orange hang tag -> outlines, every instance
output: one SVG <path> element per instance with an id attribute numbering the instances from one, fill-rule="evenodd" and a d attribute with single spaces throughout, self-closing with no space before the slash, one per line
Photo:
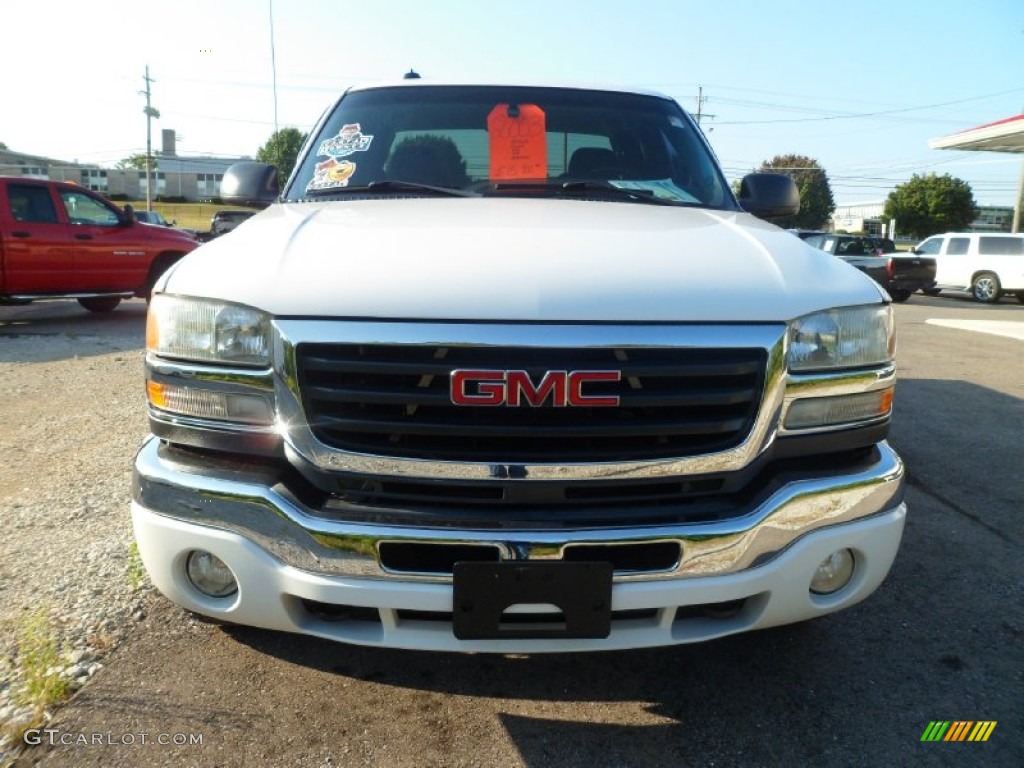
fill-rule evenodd
<path id="1" fill-rule="evenodd" d="M 487 119 L 490 147 L 490 180 L 525 179 L 543 179 L 547 177 L 547 156 L 545 114 L 541 108 L 532 104 L 511 105 L 499 103 L 490 113 Z"/>

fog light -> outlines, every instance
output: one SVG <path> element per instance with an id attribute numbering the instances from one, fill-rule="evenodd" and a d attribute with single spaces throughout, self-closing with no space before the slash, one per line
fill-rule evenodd
<path id="1" fill-rule="evenodd" d="M 848 584 L 852 578 L 855 562 L 853 552 L 847 548 L 834 553 L 820 563 L 811 581 L 810 590 L 814 594 L 826 595 L 834 593 Z"/>
<path id="2" fill-rule="evenodd" d="M 193 586 L 205 595 L 212 597 L 225 597 L 237 592 L 237 582 L 232 572 L 223 561 L 207 551 L 197 550 L 189 554 L 186 565 L 186 573 Z"/>

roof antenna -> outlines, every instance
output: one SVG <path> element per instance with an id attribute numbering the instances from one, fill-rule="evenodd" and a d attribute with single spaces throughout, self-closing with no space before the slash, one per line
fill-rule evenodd
<path id="1" fill-rule="evenodd" d="M 403 79 L 411 80 L 412 79 L 421 79 L 421 75 L 411 68 L 403 77 Z"/>

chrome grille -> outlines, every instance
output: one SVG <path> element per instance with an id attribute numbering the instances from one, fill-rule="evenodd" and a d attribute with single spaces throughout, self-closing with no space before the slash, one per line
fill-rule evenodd
<path id="1" fill-rule="evenodd" d="M 762 395 L 767 354 L 762 348 L 707 349 L 640 347 L 569 349 L 507 346 L 299 343 L 295 351 L 304 413 L 316 439 L 328 446 L 346 451 L 401 458 L 500 463 L 548 462 L 575 463 L 652 459 L 701 455 L 738 446 L 751 430 Z M 594 382 L 588 388 L 590 396 L 618 395 L 619 407 L 489 407 L 452 405 L 449 394 L 449 375 L 456 369 L 526 370 L 536 382 L 549 370 L 619 370 L 623 374 L 619 382 Z"/>

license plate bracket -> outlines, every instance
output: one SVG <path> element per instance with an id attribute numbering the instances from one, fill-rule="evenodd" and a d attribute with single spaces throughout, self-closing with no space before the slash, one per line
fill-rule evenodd
<path id="1" fill-rule="evenodd" d="M 453 632 L 458 639 L 595 639 L 609 637 L 611 614 L 612 566 L 610 562 L 467 562 L 455 562 L 453 572 Z M 515 614 L 503 615 L 509 607 L 524 604 L 555 605 L 562 615 L 553 614 L 551 622 Z M 516 618 L 531 619 L 517 623 Z"/>

